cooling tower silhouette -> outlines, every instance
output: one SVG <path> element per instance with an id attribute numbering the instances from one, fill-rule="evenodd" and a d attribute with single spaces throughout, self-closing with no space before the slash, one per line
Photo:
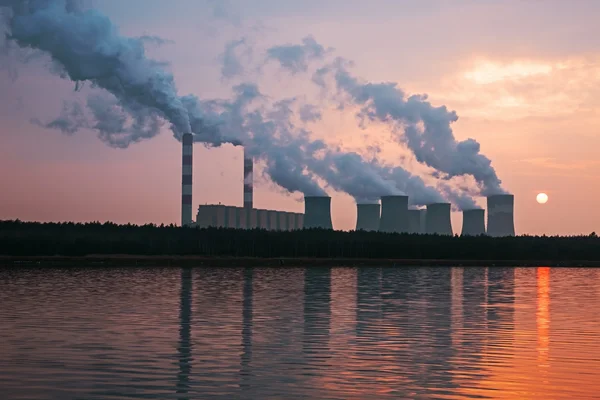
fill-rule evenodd
<path id="1" fill-rule="evenodd" d="M 426 234 L 453 235 L 450 216 L 451 214 L 451 205 L 448 203 L 436 203 L 427 205 L 426 222 Z"/>
<path id="2" fill-rule="evenodd" d="M 422 233 L 421 226 L 421 210 L 415 209 L 410 209 L 412 210 L 408 210 L 408 233 L 415 234 Z"/>
<path id="3" fill-rule="evenodd" d="M 304 221 L 303 225 L 304 229 L 318 228 L 325 229 L 333 229 L 331 215 L 331 197 L 327 196 L 304 196 L 305 206 Z"/>
<path id="4" fill-rule="evenodd" d="M 375 231 L 379 230 L 380 216 L 380 204 L 357 204 L 357 219 L 356 230 Z"/>
<path id="5" fill-rule="evenodd" d="M 481 209 L 473 209 L 469 210 L 463 210 L 463 222 L 461 236 L 477 236 L 485 234 L 485 210 Z"/>
<path id="6" fill-rule="evenodd" d="M 494 195 L 487 197 L 488 218 L 487 229 L 487 234 L 492 237 L 515 236 L 514 219 L 514 195 Z"/>
<path id="7" fill-rule="evenodd" d="M 393 232 L 408 232 L 408 196 L 381 196 L 381 216 L 380 220 L 379 231 L 392 233 Z"/>

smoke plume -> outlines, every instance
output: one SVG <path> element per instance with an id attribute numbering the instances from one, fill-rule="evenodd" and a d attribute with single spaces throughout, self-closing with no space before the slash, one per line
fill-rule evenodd
<path id="1" fill-rule="evenodd" d="M 480 187 L 482 195 L 487 195 L 505 193 L 501 186 L 501 182 L 491 164 L 491 160 L 480 152 L 480 145 L 474 138 L 458 142 L 455 138 L 451 126 L 458 118 L 457 113 L 448 110 L 445 106 L 435 107 L 428 101 L 427 95 L 414 95 L 408 96 L 394 83 L 365 83 L 348 73 L 344 60 L 339 59 L 330 65 L 318 70 L 313 78 L 314 82 L 324 87 L 326 76 L 332 75 L 338 91 L 345 93 L 351 102 L 361 107 L 357 114 L 361 121 L 377 121 L 389 124 L 393 129 L 396 140 L 407 145 L 418 161 L 439 171 L 438 178 L 449 179 L 456 176 L 469 175 L 473 176 Z"/>
<path id="2" fill-rule="evenodd" d="M 111 105 L 113 111 L 117 110 L 129 123 L 120 125 L 129 127 L 118 132 L 118 126 L 105 118 L 114 116 L 114 112 L 99 113 L 97 109 L 90 109 L 96 120 L 80 123 L 78 127 L 91 127 L 98 130 L 101 137 L 106 137 L 108 143 L 117 147 L 127 147 L 130 143 L 154 136 L 159 131 L 148 127 L 157 125 L 154 119 L 158 117 L 167 121 L 178 140 L 186 132 L 195 133 L 195 140 L 218 146 L 231 141 L 235 142 L 235 138 L 221 137 L 214 125 L 217 121 L 208 121 L 201 112 L 199 100 L 193 96 L 179 97 L 172 73 L 166 71 L 163 64 L 148 58 L 145 53 L 144 43 L 148 38 L 129 38 L 122 36 L 109 18 L 95 10 L 80 8 L 76 0 L 0 0 L 0 6 L 8 10 L 6 31 L 8 39 L 22 48 L 40 51 L 50 56 L 61 77 L 69 79 L 77 84 L 90 82 L 94 88 L 104 89 L 115 97 L 115 104 Z M 73 131 L 74 127 L 52 122 L 45 125 L 60 128 L 64 126 Z M 93 107 L 97 99 L 89 99 L 86 106 Z"/>
<path id="3" fill-rule="evenodd" d="M 311 133 L 297 124 L 318 121 L 321 117 L 320 109 L 310 105 L 298 105 L 296 99 L 284 99 L 268 107 L 256 84 L 235 85 L 233 100 L 202 100 L 194 95 L 179 96 L 173 77 L 163 64 L 146 57 L 144 42 L 159 43 L 155 37 L 128 38 L 121 35 L 110 19 L 97 11 L 80 7 L 76 0 L 0 0 L 0 6 L 7 10 L 6 28 L 8 40 L 25 49 L 32 49 L 50 56 L 60 77 L 74 82 L 79 90 L 87 81 L 94 91 L 83 105 L 75 102 L 65 105 L 60 116 L 51 122 L 32 121 L 37 124 L 72 134 L 81 129 L 94 129 L 103 141 L 113 147 L 125 148 L 131 144 L 157 135 L 166 122 L 178 140 L 186 132 L 193 132 L 195 141 L 211 147 L 226 143 L 244 145 L 249 154 L 265 162 L 267 175 L 277 184 L 291 192 L 299 191 L 307 195 L 325 195 L 317 179 L 322 179 L 331 188 L 348 193 L 360 202 L 376 201 L 381 195 L 409 194 L 412 204 L 425 204 L 442 200 L 439 192 L 402 168 L 386 166 L 376 161 L 367 161 L 359 154 L 327 146 L 324 141 L 311 139 Z M 337 89 L 345 93 L 350 100 L 361 107 L 360 117 L 390 123 L 415 154 L 418 160 L 444 173 L 448 177 L 471 173 L 488 193 L 500 191 L 500 183 L 488 159 L 479 153 L 479 145 L 474 139 L 456 143 L 450 125 L 457 116 L 443 107 L 435 108 L 422 96 L 407 97 L 393 84 L 365 84 L 349 74 L 343 63 L 338 62 L 318 70 L 314 80 L 324 86 L 328 77 L 333 76 Z M 323 60 L 330 51 L 308 35 L 300 45 L 274 46 L 267 51 L 266 61 L 275 61 L 292 74 L 307 71 L 310 62 Z M 230 43 L 222 56 L 224 77 L 237 75 L 244 72 L 235 49 L 245 44 L 244 40 Z M 444 193 L 461 201 L 450 189 Z"/>
<path id="4" fill-rule="evenodd" d="M 267 50 L 267 61 L 272 60 L 276 61 L 285 69 L 294 74 L 307 71 L 310 62 L 316 60 L 321 60 L 334 49 L 326 49 L 321 45 L 310 35 L 302 39 L 302 44 L 299 45 L 295 44 L 281 45 L 272 47 Z"/>

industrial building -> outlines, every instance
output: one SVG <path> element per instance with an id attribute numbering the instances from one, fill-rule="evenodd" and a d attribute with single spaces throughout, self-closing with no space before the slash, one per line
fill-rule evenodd
<path id="1" fill-rule="evenodd" d="M 357 219 L 356 230 L 372 231 L 376 231 L 379 229 L 380 219 L 380 204 L 374 203 L 376 204 L 357 204 Z"/>
<path id="2" fill-rule="evenodd" d="M 515 236 L 514 219 L 514 196 L 509 194 L 499 195 L 488 196 L 487 201 L 488 220 L 487 225 L 487 234 L 492 237 Z"/>
<path id="3" fill-rule="evenodd" d="M 409 209 L 408 212 L 408 233 L 415 234 L 419 234 L 424 232 L 421 228 L 421 210 L 417 209 Z"/>
<path id="4" fill-rule="evenodd" d="M 453 235 L 453 232 L 451 222 L 451 203 L 434 203 L 427 205 L 426 220 L 426 234 Z"/>
<path id="5" fill-rule="evenodd" d="M 244 229 L 291 230 L 316 228 L 325 229 L 333 229 L 331 214 L 331 196 L 304 196 L 305 213 L 297 213 L 253 208 L 253 159 L 244 152 L 243 207 L 215 204 L 199 206 L 195 223 L 192 218 L 193 134 L 184 134 L 182 138 L 182 183 L 181 222 L 182 226 L 213 227 Z M 394 233 L 411 233 L 453 235 L 450 203 L 435 203 L 427 205 L 426 209 L 408 209 L 409 199 L 406 195 L 381 196 L 381 203 L 357 204 L 357 217 L 356 230 L 375 231 Z M 493 195 L 487 197 L 487 234 L 494 237 L 515 235 L 514 220 L 514 195 Z M 481 209 L 463 210 L 463 225 L 461 235 L 470 236 L 486 234 L 485 219 L 485 210 Z"/>
<path id="6" fill-rule="evenodd" d="M 468 210 L 463 210 L 463 222 L 461 236 L 474 236 L 485 235 L 485 210 L 481 209 L 472 209 Z"/>
<path id="7" fill-rule="evenodd" d="M 304 223 L 304 229 L 318 228 L 323 229 L 333 229 L 331 214 L 331 197 L 327 196 L 305 196 L 304 199 L 305 204 Z"/>
<path id="8" fill-rule="evenodd" d="M 199 228 L 215 227 L 243 229 L 252 229 L 257 228 L 269 230 L 294 230 L 303 228 L 304 215 L 300 213 L 296 213 L 279 211 L 258 209 L 249 209 L 244 207 L 240 207 L 221 205 L 200 205 L 198 209 L 197 217 L 195 226 Z"/>
<path id="9" fill-rule="evenodd" d="M 405 233 L 409 231 L 408 227 L 409 223 L 408 216 L 408 196 L 381 196 L 381 216 L 380 220 L 379 231 L 391 233 Z"/>

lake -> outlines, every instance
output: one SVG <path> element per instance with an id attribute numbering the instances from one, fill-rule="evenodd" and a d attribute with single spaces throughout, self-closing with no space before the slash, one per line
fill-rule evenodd
<path id="1" fill-rule="evenodd" d="M 600 398 L 600 269 L 531 268 L 310 268 L 137 268 L 0 269 L 0 399 L 26 399 L 262 399 L 577 399 Z"/>

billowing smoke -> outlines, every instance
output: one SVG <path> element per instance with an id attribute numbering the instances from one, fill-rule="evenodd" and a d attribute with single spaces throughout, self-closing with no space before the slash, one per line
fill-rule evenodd
<path id="1" fill-rule="evenodd" d="M 387 123 L 392 127 L 398 141 L 406 144 L 418 161 L 436 169 L 438 178 L 447 179 L 458 176 L 469 175 L 473 176 L 480 187 L 482 195 L 506 193 L 501 186 L 501 182 L 491 164 L 491 160 L 480 152 L 480 145 L 474 138 L 458 142 L 455 138 L 451 126 L 458 118 L 457 113 L 448 110 L 445 106 L 433 107 L 425 95 L 416 95 L 408 96 L 394 83 L 365 83 L 348 73 L 344 60 L 339 59 L 330 65 L 319 69 L 312 80 L 323 87 L 326 75 L 333 75 L 336 87 L 340 92 L 345 93 L 351 102 L 361 107 L 357 115 L 363 121 L 377 121 Z"/>
<path id="2" fill-rule="evenodd" d="M 316 183 L 317 177 L 325 181 L 330 188 L 350 194 L 358 201 L 377 201 L 381 195 L 402 193 L 396 187 L 393 181 L 384 179 L 358 154 L 330 148 L 321 140 L 313 140 L 309 131 L 296 126 L 294 119 L 297 114 L 294 107 L 298 100 L 294 98 L 278 101 L 269 108 L 255 105 L 265 98 L 254 84 L 245 84 L 234 87 L 235 95 L 233 101 L 214 101 L 205 106 L 223 122 L 220 127 L 223 132 L 238 132 L 248 154 L 265 162 L 267 175 L 277 184 L 290 191 L 300 191 L 308 195 L 322 195 L 326 193 Z M 300 106 L 300 114 L 305 107 Z M 256 106 L 250 109 L 251 104 Z M 301 114 L 298 119 L 303 119 Z"/>
<path id="3" fill-rule="evenodd" d="M 176 137 L 180 139 L 183 133 L 190 132 L 195 133 L 195 140 L 214 145 L 230 142 L 235 142 L 235 138 L 221 137 L 215 124 L 219 121 L 211 120 L 200 111 L 200 101 L 191 95 L 183 98 L 178 95 L 173 75 L 166 71 L 163 64 L 150 59 L 145 54 L 144 43 L 148 38 L 129 38 L 122 36 L 109 18 L 95 10 L 80 8 L 76 0 L 0 0 L 0 5 L 7 10 L 7 37 L 22 48 L 40 51 L 50 56 L 61 76 L 78 84 L 88 82 L 95 88 L 103 89 L 113 95 L 115 100 L 109 113 L 99 113 L 93 107 L 97 99 L 88 100 L 87 106 L 91 108 L 94 120 L 81 123 L 79 127 L 91 127 L 99 131 L 99 136 L 115 147 L 126 147 L 131 143 L 156 135 L 160 130 L 151 128 L 157 124 L 154 118 L 167 120 Z M 113 117 L 116 112 L 125 119 L 121 129 L 105 117 Z M 65 126 L 72 131 L 74 127 L 52 121 L 46 125 L 58 128 Z"/>
<path id="4" fill-rule="evenodd" d="M 302 44 L 298 45 L 297 44 L 281 45 L 272 47 L 267 50 L 267 61 L 272 60 L 276 61 L 284 68 L 293 74 L 307 71 L 310 62 L 316 60 L 321 60 L 334 49 L 326 49 L 321 45 L 310 35 L 302 39 Z"/>
<path id="5" fill-rule="evenodd" d="M 250 53 L 246 44 L 247 38 L 242 38 L 240 39 L 231 41 L 226 44 L 224 52 L 220 55 L 221 67 L 221 74 L 224 79 L 229 79 L 244 73 L 244 67 L 241 61 L 239 52 L 246 48 L 246 54 Z"/>
<path id="6" fill-rule="evenodd" d="M 61 114 L 51 122 L 43 123 L 38 119 L 34 118 L 31 122 L 44 128 L 57 129 L 67 134 L 73 134 L 82 129 L 88 129 L 96 131 L 100 140 L 115 148 L 126 148 L 131 144 L 157 135 L 165 122 L 156 110 L 134 103 L 130 104 L 138 109 L 125 110 L 114 96 L 93 94 L 87 98 L 86 106 L 91 115 L 87 113 L 82 105 L 77 102 L 64 102 Z"/>
<path id="7" fill-rule="evenodd" d="M 244 146 L 251 155 L 264 161 L 267 175 L 277 184 L 291 192 L 299 191 L 307 195 L 321 195 L 325 193 L 316 180 L 323 179 L 330 188 L 348 193 L 361 202 L 374 201 L 383 195 L 408 194 L 414 204 L 425 204 L 442 199 L 439 192 L 400 167 L 387 167 L 375 162 L 367 162 L 359 154 L 328 147 L 322 140 L 311 140 L 311 133 L 293 123 L 295 117 L 304 123 L 317 121 L 321 118 L 320 109 L 310 105 L 301 105 L 298 113 L 294 111 L 295 98 L 278 101 L 269 109 L 255 106 L 264 100 L 256 85 L 245 84 L 234 87 L 234 100 L 202 100 L 193 95 L 179 96 L 173 77 L 163 64 L 150 59 L 145 55 L 144 42 L 163 43 L 151 37 L 133 38 L 123 37 L 109 19 L 97 11 L 80 7 L 76 0 L 0 0 L 0 6 L 7 10 L 7 38 L 24 49 L 32 49 L 50 56 L 61 77 L 75 82 L 78 90 L 88 81 L 93 89 L 102 89 L 101 94 L 91 93 L 84 105 L 77 103 L 66 104 L 58 118 L 45 124 L 35 119 L 35 123 L 72 134 L 81 129 L 95 129 L 101 139 L 113 147 L 124 148 L 135 142 L 156 136 L 164 123 L 168 123 L 176 138 L 180 139 L 184 132 L 193 132 L 195 141 L 214 146 L 229 143 Z M 470 173 L 490 191 L 501 184 L 486 158 L 480 154 L 477 141 L 456 142 L 449 125 L 457 117 L 443 108 L 434 108 L 420 96 L 406 98 L 393 84 L 365 84 L 352 77 L 340 63 L 320 70 L 318 77 L 324 82 L 330 72 L 335 78 L 336 86 L 362 107 L 361 115 L 367 119 L 392 122 L 397 129 L 403 128 L 405 140 L 419 160 L 450 176 Z M 277 46 L 267 50 L 267 60 L 275 60 L 292 73 L 307 71 L 309 62 L 323 59 L 331 49 L 326 49 L 309 36 L 299 45 Z M 221 72 L 232 77 L 244 71 L 233 55 L 242 42 L 232 42 L 223 59 L 229 63 L 229 68 Z"/>

